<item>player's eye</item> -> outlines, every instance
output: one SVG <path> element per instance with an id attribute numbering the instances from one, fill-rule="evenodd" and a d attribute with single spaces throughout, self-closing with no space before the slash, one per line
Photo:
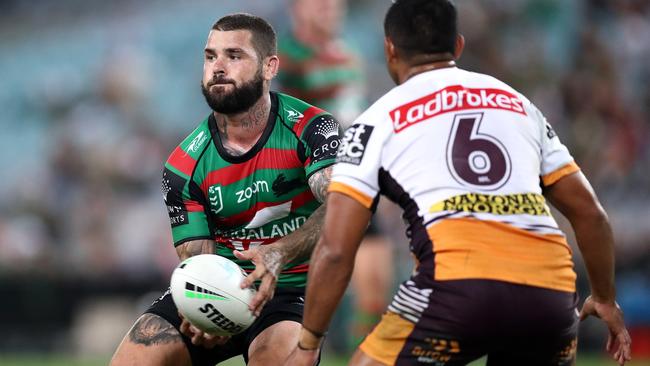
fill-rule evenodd
<path id="1" fill-rule="evenodd" d="M 205 60 L 211 61 L 215 59 L 215 56 L 214 55 L 206 54 L 205 56 Z"/>

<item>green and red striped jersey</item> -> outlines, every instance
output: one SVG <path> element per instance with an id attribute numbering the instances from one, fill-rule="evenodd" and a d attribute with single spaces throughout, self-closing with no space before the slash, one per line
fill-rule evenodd
<path id="1" fill-rule="evenodd" d="M 250 151 L 240 156 L 229 155 L 221 143 L 215 119 L 212 113 L 173 151 L 165 164 L 162 185 L 162 191 L 169 214 L 175 247 L 190 240 L 213 239 L 217 242 L 217 253 L 235 262 L 249 273 L 255 266 L 249 261 L 239 261 L 232 253 L 233 249 L 243 250 L 271 243 L 299 228 L 320 205 L 312 193 L 307 181 L 311 174 L 334 163 L 339 142 L 338 122 L 327 112 L 288 95 L 271 92 L 272 107 L 267 125 L 260 138 Z M 308 260 L 287 264 L 279 277 L 278 286 L 305 286 Z"/>

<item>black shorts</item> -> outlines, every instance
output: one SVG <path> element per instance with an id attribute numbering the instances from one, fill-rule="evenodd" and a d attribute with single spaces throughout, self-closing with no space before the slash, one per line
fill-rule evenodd
<path id="1" fill-rule="evenodd" d="M 464 365 L 483 356 L 488 355 L 487 365 L 523 365 L 566 366 L 574 364 L 578 329 L 577 294 L 490 280 L 464 280 L 430 281 L 428 285 L 423 285 L 411 280 L 403 283 L 380 322 L 359 347 L 369 356 L 390 365 Z"/>
<path id="2" fill-rule="evenodd" d="M 247 330 L 230 338 L 226 344 L 209 349 L 191 344 L 191 339 L 181 334 L 183 340 L 190 354 L 193 366 L 213 365 L 238 355 L 242 355 L 248 364 L 248 348 L 252 341 L 265 329 L 276 323 L 286 320 L 301 322 L 304 308 L 304 288 L 276 288 L 274 296 L 263 308 L 260 315 Z M 178 314 L 178 310 L 168 290 L 144 312 L 157 315 L 166 320 L 180 332 L 181 319 Z"/>

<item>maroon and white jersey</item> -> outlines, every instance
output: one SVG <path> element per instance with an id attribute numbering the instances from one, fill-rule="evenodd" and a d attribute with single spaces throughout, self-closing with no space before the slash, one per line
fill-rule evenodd
<path id="1" fill-rule="evenodd" d="M 446 280 L 475 278 L 499 280 L 564 291 L 575 291 L 575 278 L 570 247 L 551 214 L 542 194 L 542 187 L 579 170 L 572 157 L 540 112 L 529 100 L 506 84 L 490 76 L 451 67 L 418 74 L 390 91 L 363 113 L 344 134 L 329 190 L 348 194 L 370 209 L 380 192 L 399 204 L 409 225 L 411 249 L 418 261 L 418 274 L 436 280 Z"/>

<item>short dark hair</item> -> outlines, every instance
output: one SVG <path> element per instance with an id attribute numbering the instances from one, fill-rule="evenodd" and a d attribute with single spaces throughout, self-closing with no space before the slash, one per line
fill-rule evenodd
<path id="1" fill-rule="evenodd" d="M 390 38 L 392 42 L 405 58 L 409 58 L 418 55 L 446 53 L 454 54 L 457 34 L 457 11 L 453 2 L 449 0 L 394 0 L 387 13 L 384 22 L 384 29 L 386 37 Z"/>
<path id="2" fill-rule="evenodd" d="M 261 59 L 277 54 L 277 46 L 276 33 L 272 26 L 267 21 L 260 17 L 245 13 L 237 13 L 223 16 L 212 26 L 212 30 L 224 31 L 247 30 L 252 33 L 252 40 L 253 46 Z"/>

